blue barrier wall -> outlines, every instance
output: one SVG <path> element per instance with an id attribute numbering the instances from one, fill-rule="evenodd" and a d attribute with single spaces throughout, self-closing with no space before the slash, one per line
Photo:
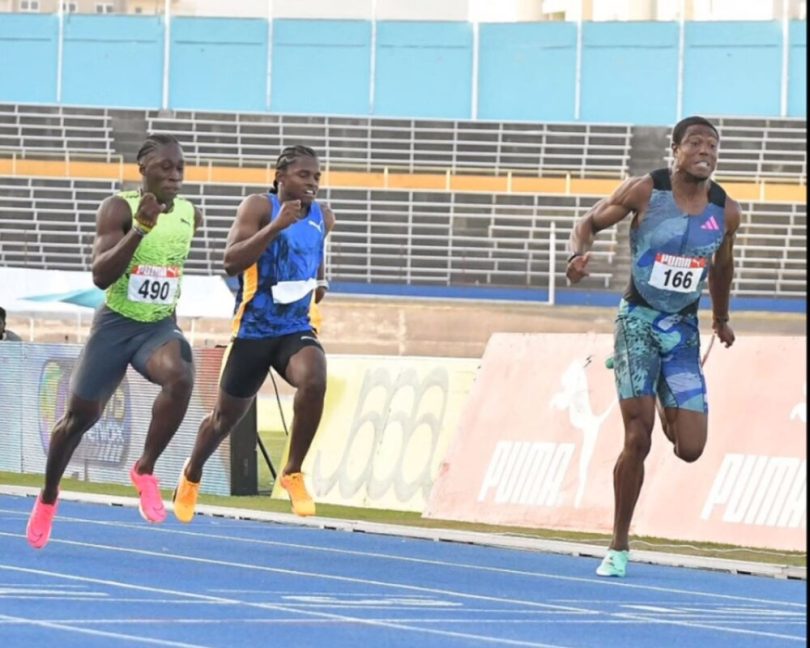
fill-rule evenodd
<path id="1" fill-rule="evenodd" d="M 173 19 L 171 27 L 170 82 L 169 107 L 202 110 L 245 111 L 266 111 L 267 65 L 267 21 L 259 19 L 178 18 Z"/>
<path id="2" fill-rule="evenodd" d="M 480 26 L 478 110 L 479 119 L 530 121 L 573 121 L 575 116 L 576 48 L 576 25 L 571 23 L 526 23 L 522 24 L 485 24 Z"/>
<path id="3" fill-rule="evenodd" d="M 371 76 L 372 23 L 364 20 L 275 20 L 272 25 L 273 43 L 268 43 L 270 26 L 265 19 L 174 17 L 171 22 L 169 107 L 183 109 L 465 119 L 473 117 L 473 27 L 469 22 L 377 22 L 374 80 Z M 671 126 L 677 116 L 678 56 L 678 24 L 658 22 L 598 23 L 583 23 L 579 120 Z M 480 25 L 477 117 L 483 120 L 575 121 L 577 31 L 574 23 L 516 23 Z M 739 22 L 689 22 L 685 28 L 683 114 L 780 116 L 783 30 L 778 22 Z M 161 108 L 164 28 L 161 17 L 72 15 L 65 16 L 62 103 L 118 107 Z M 0 101 L 56 103 L 58 22 L 56 16 L 1 13 L 0 22 Z M 806 117 L 806 21 L 790 23 L 788 115 Z"/>
<path id="4" fill-rule="evenodd" d="M 807 28 L 806 22 L 792 21 L 789 27 L 789 41 L 790 45 L 789 56 L 788 115 L 792 117 L 806 117 L 807 97 L 807 54 L 806 50 Z"/>
<path id="5" fill-rule="evenodd" d="M 160 18 L 151 16 L 101 16 L 72 14 L 64 18 L 63 103 L 91 106 L 148 108 L 160 105 L 162 94 L 163 56 L 163 26 Z"/>
<path id="6" fill-rule="evenodd" d="M 12 102 L 56 103 L 58 22 L 56 16 L 46 15 L 7 14 L 0 17 L 0 100 Z"/>
<path id="7" fill-rule="evenodd" d="M 782 40 L 781 27 L 778 22 L 734 22 L 695 22 L 687 24 L 685 34 L 686 46 L 684 66 L 684 114 L 712 114 L 754 116 L 778 116 L 780 111 L 781 75 L 782 60 L 781 47 Z"/>
<path id="8" fill-rule="evenodd" d="M 275 20 L 273 25 L 272 76 L 271 108 L 274 112 L 287 114 L 291 113 L 363 115 L 368 113 L 371 58 L 371 23 L 366 21 L 298 20 Z"/>
<path id="9" fill-rule="evenodd" d="M 469 118 L 471 114 L 472 74 L 472 26 L 465 22 L 437 22 L 431 23 L 390 21 L 377 23 L 377 59 L 375 81 L 375 96 L 373 114 L 380 116 L 407 117 Z"/>
<path id="10" fill-rule="evenodd" d="M 643 124 L 670 124 L 676 121 L 676 107 L 678 64 L 678 25 L 674 23 L 656 22 L 636 22 L 632 23 L 587 23 L 583 25 L 582 94 L 581 119 L 590 122 L 621 122 Z"/>

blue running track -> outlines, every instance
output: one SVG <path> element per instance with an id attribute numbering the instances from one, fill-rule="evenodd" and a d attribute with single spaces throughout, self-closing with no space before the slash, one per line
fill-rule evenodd
<path id="1" fill-rule="evenodd" d="M 806 644 L 806 582 L 631 563 L 627 579 L 600 579 L 594 575 L 597 559 L 205 516 L 197 516 L 191 525 L 182 525 L 170 515 L 165 524 L 150 527 L 133 508 L 61 501 L 50 544 L 39 552 L 28 547 L 23 533 L 33 497 L 0 496 L 0 648 L 28 647 L 91 648 L 166 646 L 210 648 L 263 648 L 270 646 L 375 648 L 392 646 L 449 648 L 467 646 L 608 647 L 663 646 L 729 648 L 798 646 Z"/>

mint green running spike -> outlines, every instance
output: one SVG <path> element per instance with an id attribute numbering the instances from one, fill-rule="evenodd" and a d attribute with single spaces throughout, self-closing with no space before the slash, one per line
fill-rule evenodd
<path id="1" fill-rule="evenodd" d="M 607 554 L 595 572 L 598 576 L 611 577 L 624 577 L 626 574 L 626 569 L 629 558 L 629 550 L 624 550 L 620 551 L 608 549 Z"/>

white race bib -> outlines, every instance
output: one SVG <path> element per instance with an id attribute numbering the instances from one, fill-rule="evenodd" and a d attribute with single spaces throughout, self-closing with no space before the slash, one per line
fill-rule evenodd
<path id="1" fill-rule="evenodd" d="M 292 303 L 301 299 L 314 290 L 317 286 L 317 280 L 313 278 L 305 280 L 299 280 L 283 281 L 273 285 L 271 290 L 274 303 L 287 304 Z"/>
<path id="2" fill-rule="evenodd" d="M 157 305 L 170 305 L 174 303 L 179 286 L 180 274 L 179 268 L 175 267 L 149 266 L 136 266 L 132 268 L 128 285 L 128 299 L 134 302 Z"/>
<path id="3" fill-rule="evenodd" d="M 656 257 L 648 283 L 658 289 L 682 293 L 689 293 L 694 291 L 699 283 L 707 261 L 702 258 L 687 257 L 658 253 Z"/>

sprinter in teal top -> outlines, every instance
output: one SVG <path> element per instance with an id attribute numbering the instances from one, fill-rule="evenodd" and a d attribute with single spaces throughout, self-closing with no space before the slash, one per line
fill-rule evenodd
<path id="1" fill-rule="evenodd" d="M 128 473 L 140 499 L 139 511 L 146 520 L 153 523 L 164 521 L 166 514 L 154 469 L 155 464 L 180 425 L 188 407 L 194 379 L 191 348 L 176 323 L 175 310 L 180 293 L 180 283 L 193 234 L 203 221 L 198 209 L 178 196 L 184 173 L 183 151 L 175 138 L 167 135 L 150 135 L 139 150 L 137 160 L 142 180 L 140 189 L 108 197 L 98 209 L 92 266 L 93 282 L 107 293 L 105 302 L 96 313 L 90 333 L 71 378 L 69 399 L 50 435 L 44 487 L 37 498 L 27 526 L 27 540 L 33 548 L 42 548 L 48 543 L 56 510 L 59 484 L 83 435 L 100 420 L 113 393 L 119 388 L 129 365 L 161 389 L 155 399 L 143 449 Z M 121 447 L 129 448 L 128 438 Z"/>
<path id="2" fill-rule="evenodd" d="M 707 436 L 708 410 L 705 381 L 701 366 L 697 309 L 702 292 L 707 283 L 711 294 L 714 334 L 728 348 L 736 339 L 729 323 L 729 302 L 733 268 L 733 240 L 740 221 L 740 207 L 710 178 L 716 166 L 719 140 L 717 129 L 706 119 L 695 116 L 680 121 L 672 130 L 673 167 L 626 180 L 611 196 L 599 202 L 574 226 L 570 241 L 570 254 L 566 275 L 575 284 L 586 276 L 594 234 L 632 215 L 630 236 L 631 256 L 631 281 L 619 305 L 614 336 L 614 375 L 625 429 L 624 446 L 614 469 L 615 509 L 613 536 L 609 550 L 596 572 L 601 576 L 625 576 L 628 554 L 630 524 L 643 479 L 644 460 L 649 451 L 657 406 L 665 435 L 673 444 L 676 457 L 691 463 L 703 453 Z"/>
<path id="3" fill-rule="evenodd" d="M 631 279 L 625 298 L 629 303 L 645 305 L 665 313 L 696 313 L 701 294 L 705 287 L 713 257 L 725 237 L 725 213 L 726 194 L 720 185 L 712 183 L 709 188 L 708 202 L 703 210 L 696 214 L 684 213 L 674 200 L 669 169 L 660 169 L 651 173 L 653 187 L 644 218 L 630 230 L 630 243 L 632 259 Z"/>

